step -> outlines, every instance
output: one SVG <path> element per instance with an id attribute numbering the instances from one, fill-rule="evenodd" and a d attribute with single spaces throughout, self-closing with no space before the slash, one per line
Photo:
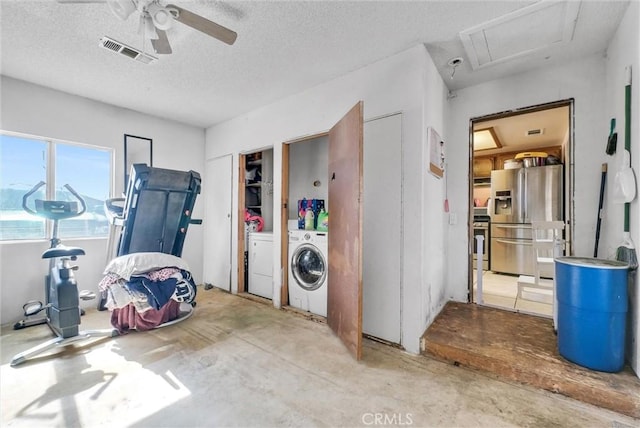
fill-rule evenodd
<path id="1" fill-rule="evenodd" d="M 468 303 L 448 302 L 421 338 L 421 348 L 424 355 L 454 364 L 486 372 L 503 380 L 525 384 L 564 395 L 578 400 L 636 418 L 640 417 L 640 381 L 628 365 L 619 373 L 608 373 L 593 371 L 570 362 L 559 355 L 557 348 L 557 338 L 554 333 L 552 320 Z"/>

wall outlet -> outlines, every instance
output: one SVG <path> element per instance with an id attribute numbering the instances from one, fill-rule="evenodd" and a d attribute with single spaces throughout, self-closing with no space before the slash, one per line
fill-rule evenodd
<path id="1" fill-rule="evenodd" d="M 449 224 L 452 225 L 456 225 L 457 223 L 457 214 L 453 212 L 449 214 Z"/>

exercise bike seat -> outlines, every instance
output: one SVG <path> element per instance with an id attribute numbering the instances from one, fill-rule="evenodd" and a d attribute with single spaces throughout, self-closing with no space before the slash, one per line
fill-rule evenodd
<path id="1" fill-rule="evenodd" d="M 45 259 L 55 258 L 62 257 L 73 257 L 81 255 L 85 255 L 85 251 L 81 248 L 77 247 L 72 247 L 58 246 L 60 247 L 51 248 L 47 250 L 42 254 L 42 258 Z"/>

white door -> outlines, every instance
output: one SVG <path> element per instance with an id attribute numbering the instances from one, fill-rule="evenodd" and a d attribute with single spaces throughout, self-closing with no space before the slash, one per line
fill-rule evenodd
<path id="1" fill-rule="evenodd" d="M 231 227 L 232 195 L 232 155 L 227 155 L 207 161 L 205 180 L 202 186 L 205 197 L 205 212 L 203 225 L 204 229 L 204 281 L 224 290 L 230 291 L 231 287 Z"/>
<path id="2" fill-rule="evenodd" d="M 364 205 L 363 244 L 363 332 L 396 344 L 401 342 L 401 195 L 402 185 L 401 181 L 402 119 L 401 113 L 390 116 L 368 121 L 364 125 Z"/>

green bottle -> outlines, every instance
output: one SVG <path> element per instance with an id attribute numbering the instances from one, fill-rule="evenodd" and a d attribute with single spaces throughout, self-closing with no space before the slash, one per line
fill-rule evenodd
<path id="1" fill-rule="evenodd" d="M 329 216 L 328 212 L 326 212 L 323 207 L 322 209 L 318 215 L 317 226 L 317 230 L 320 231 L 328 231 Z"/>

